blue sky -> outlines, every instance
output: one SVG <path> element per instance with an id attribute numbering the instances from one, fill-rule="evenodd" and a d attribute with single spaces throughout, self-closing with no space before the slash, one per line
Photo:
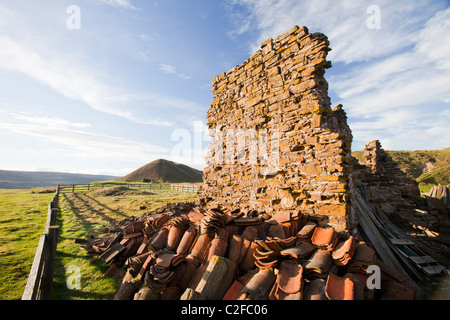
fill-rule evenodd
<path id="1" fill-rule="evenodd" d="M 441 149 L 450 146 L 450 4 L 448 0 L 426 1 L 388 0 L 354 1 L 193 0 L 189 1 L 90 0 L 52 1 L 0 0 L 0 169 L 15 170 L 38 170 L 123 175 L 155 159 L 164 158 L 184 163 L 201 169 L 209 142 L 206 126 L 206 113 L 212 100 L 210 88 L 212 77 L 241 64 L 268 38 L 275 37 L 296 25 L 309 27 L 310 32 L 323 32 L 329 37 L 332 50 L 328 57 L 334 66 L 325 73 L 333 106 L 342 102 L 354 137 L 353 150 L 361 150 L 368 141 L 379 139 L 385 149 L 398 150 Z M 79 15 L 71 9 L 71 4 L 79 8 Z"/>

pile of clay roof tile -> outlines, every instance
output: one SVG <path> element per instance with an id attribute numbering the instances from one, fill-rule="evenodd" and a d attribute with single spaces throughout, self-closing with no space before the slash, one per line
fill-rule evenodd
<path id="1" fill-rule="evenodd" d="M 127 222 L 116 236 L 93 241 L 91 245 L 109 267 L 104 276 L 114 276 L 118 270 L 127 270 L 114 299 L 160 300 L 183 299 L 214 299 L 235 300 L 242 299 L 304 300 L 377 299 L 414 299 L 415 286 L 378 260 L 374 249 L 365 242 L 357 240 L 347 233 L 338 233 L 331 227 L 321 226 L 300 214 L 285 213 L 270 217 L 264 213 L 214 210 L 204 210 L 197 207 L 183 207 L 179 209 L 139 217 Z M 380 290 L 368 287 L 368 268 L 371 264 L 380 266 L 383 286 Z M 211 296 L 202 296 L 199 286 L 220 287 Z M 218 272 L 214 276 L 214 267 L 226 270 Z M 208 282 L 206 278 L 217 277 Z"/>

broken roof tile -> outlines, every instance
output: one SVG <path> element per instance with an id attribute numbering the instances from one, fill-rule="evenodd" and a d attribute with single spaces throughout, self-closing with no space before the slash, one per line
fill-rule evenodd
<path id="1" fill-rule="evenodd" d="M 337 242 L 337 236 L 335 231 L 333 227 L 324 228 L 320 227 L 316 227 L 311 238 L 311 241 L 314 246 L 321 249 L 326 249 L 332 251 L 335 246 Z"/>
<path id="2" fill-rule="evenodd" d="M 229 243 L 220 237 L 216 236 L 210 243 L 208 252 L 205 256 L 205 260 L 204 263 L 207 263 L 214 255 L 224 257 Z"/>
<path id="3" fill-rule="evenodd" d="M 230 240 L 230 242 L 228 248 L 228 253 L 227 258 L 228 258 L 233 261 L 236 262 L 240 259 L 241 250 L 244 238 L 242 236 L 238 235 L 233 235 Z"/>
<path id="4" fill-rule="evenodd" d="M 356 246 L 356 242 L 354 240 L 353 236 L 350 236 L 347 240 L 339 243 L 334 250 L 332 254 L 333 259 L 338 266 L 343 266 L 347 264 L 353 256 L 355 251 Z"/>
<path id="5" fill-rule="evenodd" d="M 189 255 L 188 254 L 189 259 L 195 260 L 196 261 L 200 263 L 202 261 L 210 242 L 213 240 L 212 236 L 208 234 L 203 234 L 199 236 L 198 236 L 196 241 Z"/>
<path id="6" fill-rule="evenodd" d="M 159 255 L 156 260 L 156 264 L 162 268 L 164 268 L 166 269 L 170 267 L 172 261 L 176 255 L 177 254 L 171 253 L 172 254 L 168 253 L 160 255 Z"/>
<path id="7" fill-rule="evenodd" d="M 239 267 L 243 272 L 247 272 L 255 266 L 255 259 L 256 261 L 255 254 L 258 247 L 258 246 L 255 242 L 251 242 L 251 243 L 245 255 L 242 259 L 239 265 Z"/>
<path id="8" fill-rule="evenodd" d="M 361 274 L 353 273 L 348 273 L 343 276 L 343 278 L 351 279 L 354 285 L 354 300 L 364 300 L 365 296 L 365 289 L 366 285 L 367 277 L 362 276 Z"/>
<path id="9" fill-rule="evenodd" d="M 294 261 L 290 260 L 285 260 L 280 263 L 279 270 L 276 281 L 278 285 L 279 289 L 288 294 L 293 294 L 298 292 L 302 290 L 303 284 L 303 269 L 301 265 Z"/>
<path id="10" fill-rule="evenodd" d="M 300 220 L 293 220 L 289 221 L 281 223 L 284 229 L 286 237 L 289 238 L 295 236 L 299 232 L 299 228 L 302 224 L 302 221 Z"/>
<path id="11" fill-rule="evenodd" d="M 354 300 L 354 284 L 352 280 L 348 278 L 344 278 L 337 276 L 333 273 L 328 274 L 327 282 L 325 288 L 325 293 L 329 300 Z"/>
<path id="12" fill-rule="evenodd" d="M 163 228 L 164 229 L 160 229 L 151 239 L 149 243 L 155 250 L 158 250 L 163 248 L 166 246 L 168 234 L 169 232 L 167 229 Z"/>
<path id="13" fill-rule="evenodd" d="M 105 243 L 103 258 L 112 255 L 107 262 L 112 263 L 107 273 L 112 273 L 121 265 L 127 266 L 127 274 L 137 275 L 135 286 L 129 284 L 130 279 L 124 277 L 122 289 L 136 291 L 138 284 L 143 282 L 144 290 L 135 296 L 136 299 L 146 298 L 175 299 L 182 297 L 192 299 L 205 297 L 196 289 L 204 276 L 210 261 L 215 257 L 233 261 L 233 266 L 230 270 L 230 280 L 222 289 L 221 298 L 237 300 L 260 299 L 293 300 L 354 299 L 373 299 L 374 291 L 366 288 L 366 270 L 369 265 L 378 263 L 374 249 L 363 242 L 356 242 L 353 236 L 347 235 L 348 239 L 337 243 L 337 234 L 333 228 L 318 227 L 315 222 L 308 222 L 306 218 L 287 220 L 288 214 L 284 213 L 279 217 L 281 224 L 275 218 L 269 222 L 260 214 L 257 218 L 259 222 L 253 225 L 256 212 L 249 212 L 250 216 L 243 216 L 239 224 L 234 223 L 238 215 L 231 216 L 229 212 L 207 211 L 203 214 L 192 209 L 193 215 L 203 216 L 195 225 L 187 213 L 184 218 L 176 218 L 170 215 L 164 215 L 149 219 L 144 225 L 154 228 L 126 234 L 114 243 Z M 411 290 L 403 290 L 402 279 L 394 276 L 384 281 L 388 284 L 382 293 L 383 298 L 401 299 L 412 297 Z M 167 221 L 160 224 L 154 221 Z M 203 231 L 197 232 L 201 226 Z M 336 276 L 346 273 L 343 277 Z M 387 275 L 393 275 L 391 270 Z"/>
<path id="14" fill-rule="evenodd" d="M 364 242 L 361 242 L 356 245 L 354 254 L 352 258 L 348 264 L 348 272 L 355 272 L 366 273 L 368 266 L 377 264 L 377 258 L 374 249 L 369 246 Z"/>
<path id="15" fill-rule="evenodd" d="M 258 239 L 258 228 L 254 226 L 246 226 L 242 234 L 243 237 L 247 239 L 252 241 L 256 239 Z"/>
<path id="16" fill-rule="evenodd" d="M 314 250 L 316 250 L 314 246 L 306 241 L 302 241 L 294 247 L 289 248 L 282 251 L 279 253 L 283 256 L 288 256 L 299 261 L 303 259 L 308 257 Z"/>
<path id="17" fill-rule="evenodd" d="M 136 233 L 141 231 L 145 226 L 145 222 L 143 221 L 136 220 L 131 222 L 127 225 L 124 228 L 125 233 L 130 234 Z"/>
<path id="18" fill-rule="evenodd" d="M 276 282 L 273 286 L 269 295 L 269 299 L 272 300 L 302 300 L 303 295 L 304 294 L 300 291 L 293 293 L 286 293 L 280 289 L 279 285 Z"/>
<path id="19" fill-rule="evenodd" d="M 356 261 L 362 261 L 368 263 L 375 263 L 377 258 L 376 259 L 376 254 L 373 248 L 368 245 L 364 242 L 360 242 L 356 245 L 353 259 Z"/>
<path id="20" fill-rule="evenodd" d="M 309 259 L 305 261 L 304 266 L 306 275 L 310 278 L 321 277 L 325 276 L 331 265 L 332 261 L 331 252 L 327 250 L 317 249 L 312 255 Z"/>
<path id="21" fill-rule="evenodd" d="M 184 233 L 178 245 L 176 252 L 179 254 L 186 254 L 191 248 L 193 243 L 194 243 L 197 233 L 197 228 L 194 226 L 190 226 Z"/>
<path id="22" fill-rule="evenodd" d="M 279 262 L 277 259 L 270 260 L 266 259 L 256 259 L 255 264 L 259 269 L 267 269 L 275 267 Z"/>
<path id="23" fill-rule="evenodd" d="M 328 299 L 325 293 L 326 280 L 324 279 L 313 279 L 305 288 L 304 293 L 304 297 L 303 295 L 304 300 L 328 300 Z"/>
<path id="24" fill-rule="evenodd" d="M 269 237 L 277 238 L 281 239 L 285 239 L 286 237 L 286 235 L 284 229 L 282 225 L 278 223 L 271 223 L 269 227 L 268 234 Z"/>
<path id="25" fill-rule="evenodd" d="M 199 208 L 195 208 L 189 212 L 188 215 L 189 220 L 196 225 L 200 224 L 200 221 L 203 219 L 204 215 L 204 214 L 197 209 Z"/>
<path id="26" fill-rule="evenodd" d="M 236 225 L 243 226 L 257 225 L 258 224 L 262 221 L 261 220 L 259 217 L 242 217 L 234 220 L 234 222 Z"/>
<path id="27" fill-rule="evenodd" d="M 240 282 L 237 280 L 235 280 L 231 286 L 229 288 L 222 300 L 238 300 L 242 294 L 241 291 L 244 287 L 244 285 Z"/>
<path id="28" fill-rule="evenodd" d="M 316 223 L 312 222 L 307 222 L 302 228 L 296 235 L 296 237 L 300 240 L 305 240 L 310 239 L 317 225 Z"/>
<path id="29" fill-rule="evenodd" d="M 185 229 L 180 228 L 176 226 L 172 226 L 169 231 L 167 239 L 166 247 L 170 250 L 174 251 L 176 250 L 181 239 L 185 231 Z"/>
<path id="30" fill-rule="evenodd" d="M 259 272 L 252 276 L 252 278 L 247 282 L 242 290 L 243 293 L 248 293 L 256 297 L 261 298 L 267 295 L 272 287 L 276 277 L 272 269 L 262 269 L 264 270 L 259 270 Z"/>

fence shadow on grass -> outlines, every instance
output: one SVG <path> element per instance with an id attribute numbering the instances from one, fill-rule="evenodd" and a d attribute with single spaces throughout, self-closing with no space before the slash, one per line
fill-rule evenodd
<path id="1" fill-rule="evenodd" d="M 111 300 L 113 297 L 113 293 L 100 293 L 96 292 L 82 291 L 84 284 L 85 278 L 85 274 L 83 277 L 83 272 L 81 272 L 80 289 L 70 288 L 67 283 L 69 281 L 72 274 L 68 274 L 64 262 L 64 258 L 71 257 L 76 258 L 80 258 L 76 256 L 62 252 L 58 251 L 56 256 L 55 263 L 55 272 L 53 281 L 52 300 Z M 90 261 L 90 266 L 95 265 L 100 272 L 103 271 L 100 264 Z M 87 256 L 82 258 L 92 259 L 92 257 Z"/>
<path id="2" fill-rule="evenodd" d="M 80 227 L 82 227 L 87 234 L 91 234 L 95 231 L 91 223 L 87 222 L 85 218 L 74 204 L 74 203 L 67 195 L 63 193 L 62 195 L 69 206 L 70 207 L 70 211 L 73 212 L 74 216 L 80 221 Z M 60 224 L 60 228 L 63 228 L 62 223 L 62 218 L 61 216 L 58 220 L 58 221 L 61 225 Z"/>
<path id="3" fill-rule="evenodd" d="M 51 298 L 53 300 L 111 300 L 114 294 L 110 292 L 101 293 L 97 292 L 82 291 L 86 284 L 85 282 L 90 275 L 85 273 L 96 272 L 103 274 L 109 266 L 105 266 L 101 260 L 96 256 L 89 255 L 81 249 L 77 252 L 72 253 L 72 251 L 66 252 L 64 248 L 60 246 L 56 253 L 54 264 L 53 288 Z M 77 226 L 88 235 L 94 233 L 94 228 L 91 223 L 87 222 L 85 216 L 79 212 L 73 201 L 66 194 L 62 194 L 64 200 L 68 207 L 65 211 L 69 209 L 76 219 L 80 222 Z M 69 288 L 67 281 L 71 281 L 70 280 L 67 268 L 71 265 L 79 266 L 87 263 L 91 271 L 81 270 L 81 290 L 73 289 Z M 65 219 L 63 219 L 61 207 L 62 202 L 61 200 L 57 223 L 62 231 L 59 239 L 60 243 L 69 241 L 75 244 L 75 237 L 66 236 L 70 232 L 64 224 Z"/>
<path id="4" fill-rule="evenodd" d="M 90 199 L 97 204 L 102 207 L 108 210 L 112 213 L 116 214 L 125 218 L 130 218 L 126 214 L 118 210 L 114 210 L 104 204 L 100 202 L 94 198 L 86 194 L 84 196 Z"/>
<path id="5" fill-rule="evenodd" d="M 76 193 L 72 194 L 75 199 L 81 203 L 86 210 L 85 214 L 75 205 L 74 201 L 71 201 L 71 208 L 77 210 L 78 215 L 83 222 L 91 225 L 94 223 L 87 220 L 89 219 L 93 219 L 97 218 L 101 219 L 105 223 L 109 223 L 107 224 L 115 225 L 116 219 L 109 216 L 100 210 L 93 207 L 89 201 L 91 201 L 84 198 L 84 197 L 91 198 L 83 194 L 83 198 L 80 194 Z M 124 213 L 118 213 L 114 211 L 109 208 L 104 207 L 112 213 L 115 213 L 127 217 Z M 93 227 L 90 233 L 92 234 L 94 230 L 93 231 Z M 93 200 L 96 202 L 98 201 Z"/>

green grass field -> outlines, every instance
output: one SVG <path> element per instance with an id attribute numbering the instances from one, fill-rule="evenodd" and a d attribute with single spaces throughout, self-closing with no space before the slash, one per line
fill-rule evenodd
<path id="1" fill-rule="evenodd" d="M 57 222 L 60 228 L 59 232 L 52 295 L 52 299 L 61 300 L 105 300 L 112 299 L 121 281 L 121 277 L 111 278 L 104 278 L 103 273 L 108 269 L 100 261 L 97 255 L 89 255 L 82 245 L 75 242 L 75 239 L 85 239 L 89 240 L 91 236 L 95 237 L 102 233 L 112 223 L 129 217 L 138 216 L 169 203 L 175 202 L 192 201 L 196 199 L 196 194 L 188 193 L 172 192 L 167 190 L 141 190 L 111 187 L 75 193 L 61 193 L 59 199 L 59 210 Z M 40 236 L 43 234 L 47 216 L 48 205 L 53 197 L 54 193 L 33 193 L 34 190 L 0 189 L 0 271 L 0 300 L 16 300 L 21 298 L 34 257 Z M 81 289 L 68 289 L 67 282 L 75 273 L 69 273 L 74 267 L 81 272 Z"/>
<path id="2" fill-rule="evenodd" d="M 196 199 L 196 194 L 180 193 L 162 190 L 126 190 L 122 188 L 111 188 L 96 189 L 85 192 L 61 194 L 59 200 L 60 211 L 57 222 L 60 228 L 55 266 L 54 282 L 52 293 L 52 299 L 61 300 L 111 300 L 120 285 L 121 279 L 120 275 L 114 278 L 106 278 L 102 275 L 108 269 L 98 258 L 98 254 L 88 255 L 83 246 L 75 242 L 75 239 L 87 239 L 91 236 L 95 237 L 102 234 L 113 222 L 134 216 L 138 216 L 172 202 L 192 201 Z M 66 282 L 71 279 L 74 274 L 67 271 L 74 268 L 80 271 L 81 279 L 80 289 L 69 289 Z"/>
<path id="3" fill-rule="evenodd" d="M 13 300 L 20 299 L 22 295 L 34 257 L 40 236 L 43 234 L 47 216 L 48 205 L 54 194 L 32 194 L 31 190 L 9 189 L 0 189 L 0 295 L 0 299 L 5 300 Z"/>

